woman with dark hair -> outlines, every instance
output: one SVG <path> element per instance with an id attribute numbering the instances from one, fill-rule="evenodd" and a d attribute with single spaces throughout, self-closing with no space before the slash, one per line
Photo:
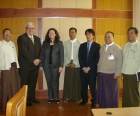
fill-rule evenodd
<path id="1" fill-rule="evenodd" d="M 41 54 L 42 58 L 40 66 L 40 70 L 44 70 L 45 75 L 47 83 L 48 89 L 48 94 L 49 98 L 48 102 L 50 105 L 55 98 L 56 103 L 59 104 L 60 102 L 58 97 L 59 85 L 59 79 L 60 73 L 61 73 L 63 69 L 64 57 L 64 51 L 62 41 L 60 41 L 60 37 L 56 29 L 52 28 L 50 28 L 47 33 L 45 37 L 45 41 L 43 43 L 42 48 L 42 52 Z"/>

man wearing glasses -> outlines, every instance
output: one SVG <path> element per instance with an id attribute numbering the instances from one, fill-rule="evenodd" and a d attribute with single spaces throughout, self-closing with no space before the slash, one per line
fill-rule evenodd
<path id="1" fill-rule="evenodd" d="M 19 36 L 17 42 L 18 46 L 19 58 L 18 57 L 19 61 L 20 68 L 19 72 L 21 79 L 21 88 L 24 85 L 28 85 L 28 95 L 27 106 L 31 106 L 33 102 L 34 103 L 38 103 L 40 102 L 36 100 L 35 95 L 35 89 L 37 81 L 38 73 L 39 64 L 41 60 L 40 56 L 41 48 L 41 43 L 40 38 L 34 35 L 33 35 L 35 31 L 35 27 L 33 23 L 32 22 L 28 22 L 26 26 L 26 33 L 23 33 L 25 34 Z"/>

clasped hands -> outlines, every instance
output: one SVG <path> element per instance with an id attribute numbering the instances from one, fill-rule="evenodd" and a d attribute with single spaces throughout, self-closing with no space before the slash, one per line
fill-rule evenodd
<path id="1" fill-rule="evenodd" d="M 33 62 L 35 66 L 38 66 L 40 62 L 40 60 L 39 59 L 35 59 Z"/>
<path id="2" fill-rule="evenodd" d="M 88 73 L 90 69 L 89 67 L 86 67 L 83 69 L 84 73 Z"/>
<path id="3" fill-rule="evenodd" d="M 74 69 L 76 65 L 74 63 L 71 63 L 67 64 L 71 69 Z"/>

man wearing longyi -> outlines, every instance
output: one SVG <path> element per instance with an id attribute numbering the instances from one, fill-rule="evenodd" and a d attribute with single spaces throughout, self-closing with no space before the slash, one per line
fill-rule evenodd
<path id="1" fill-rule="evenodd" d="M 9 99 L 10 99 L 19 91 L 20 87 L 20 78 L 18 73 L 17 68 L 19 68 L 19 64 L 18 63 L 16 49 L 15 45 L 11 40 L 12 34 L 10 29 L 9 28 L 5 28 L 3 31 L 2 36 L 3 40 L 0 41 L 0 72 L 1 70 L 0 75 L 1 73 L 0 78 L 0 106 L 3 111 L 6 111 L 6 105 Z"/>
<path id="2" fill-rule="evenodd" d="M 19 58 L 18 57 L 20 68 L 19 72 L 21 79 L 21 86 L 26 85 L 28 85 L 28 96 L 27 105 L 30 106 L 33 104 L 31 103 L 38 103 L 40 102 L 35 99 L 35 89 L 37 81 L 38 74 L 39 64 L 41 60 L 40 51 L 41 53 L 41 42 L 40 38 L 34 35 L 35 31 L 35 27 L 33 23 L 32 22 L 28 22 L 26 26 L 26 33 L 23 33 L 25 34 L 19 36 L 17 42 L 18 46 Z"/>
<path id="3" fill-rule="evenodd" d="M 123 51 L 123 63 L 122 67 L 123 79 L 123 90 L 122 103 L 122 107 L 138 107 L 139 105 L 140 100 L 139 87 L 139 83 L 136 78 L 136 72 L 140 72 L 140 42 L 136 39 L 138 35 L 138 31 L 137 28 L 133 27 L 130 27 L 127 32 L 128 41 L 130 41 L 126 44 L 125 45 Z"/>
<path id="4" fill-rule="evenodd" d="M 102 108 L 117 108 L 118 106 L 119 95 L 118 94 L 118 79 L 121 71 L 122 63 L 122 50 L 120 46 L 114 43 L 114 33 L 110 31 L 109 31 L 105 33 L 105 35 L 104 39 L 106 44 L 103 45 L 100 50 L 100 57 L 98 65 L 98 74 L 97 78 L 98 82 L 97 91 L 97 104 L 99 104 L 99 107 Z"/>

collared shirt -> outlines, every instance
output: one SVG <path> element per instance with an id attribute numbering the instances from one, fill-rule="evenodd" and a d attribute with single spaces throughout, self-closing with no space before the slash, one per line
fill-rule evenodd
<path id="1" fill-rule="evenodd" d="M 73 52 L 74 46 L 74 42 L 76 42 L 76 38 L 73 40 L 70 39 L 71 44 L 72 43 L 71 56 L 71 60 L 73 60 L 73 54 L 74 56 Z"/>
<path id="2" fill-rule="evenodd" d="M 8 42 L 3 39 L 4 43 L 8 45 L 9 48 L 6 49 L 9 49 L 10 59 L 11 59 L 11 63 L 16 62 L 16 60 L 12 46 L 11 47 L 10 42 Z"/>
<path id="3" fill-rule="evenodd" d="M 108 49 L 108 47 L 113 45 L 115 43 L 113 42 L 110 44 L 106 44 L 105 53 Z"/>

